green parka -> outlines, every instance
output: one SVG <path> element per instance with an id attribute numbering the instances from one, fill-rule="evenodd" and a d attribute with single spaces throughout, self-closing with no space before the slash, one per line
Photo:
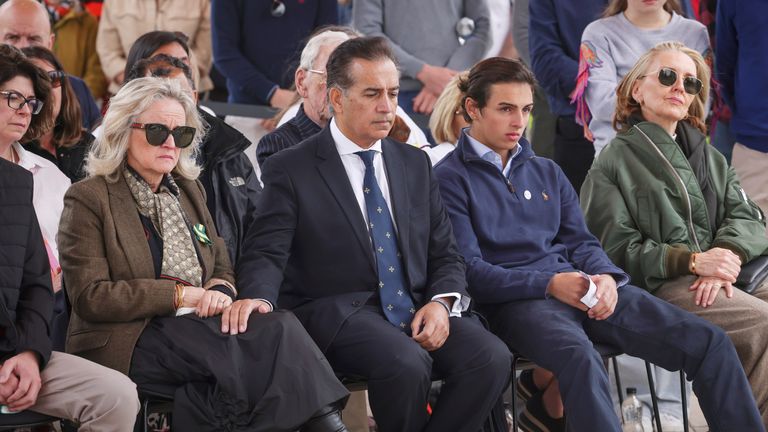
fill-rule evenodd
<path id="1" fill-rule="evenodd" d="M 765 219 L 758 206 L 746 196 L 733 171 L 719 152 L 707 143 L 702 135 L 696 131 L 689 135 L 701 137 L 694 145 L 706 145 L 710 183 L 717 197 L 716 232 L 712 231 L 703 194 L 692 168 L 680 147 L 666 131 L 653 122 L 640 122 L 616 137 L 599 155 L 589 172 L 581 190 L 581 205 L 589 228 L 600 240 L 609 257 L 619 266 L 629 273 L 634 283 L 652 292 L 669 279 L 690 273 L 688 266 L 691 254 L 719 247 L 734 251 L 745 264 L 768 250 L 768 239 L 765 235 Z M 693 129 L 689 124 L 680 122 L 682 127 Z"/>

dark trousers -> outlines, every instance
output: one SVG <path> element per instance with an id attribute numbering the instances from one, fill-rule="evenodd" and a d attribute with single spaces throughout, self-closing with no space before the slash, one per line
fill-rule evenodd
<path id="1" fill-rule="evenodd" d="M 380 432 L 476 432 L 481 429 L 493 406 L 508 383 L 511 364 L 511 354 L 503 343 L 484 328 L 478 319 L 473 317 L 450 318 L 450 334 L 444 345 L 431 353 L 422 348 L 407 335 L 385 320 L 378 305 L 367 305 L 351 316 L 343 325 L 325 354 L 336 372 L 363 377 L 368 380 L 369 401 Z M 432 378 L 445 380 L 430 418 L 425 408 Z"/>
<path id="2" fill-rule="evenodd" d="M 173 430 L 200 432 L 242 431 L 257 432 L 295 431 L 315 413 L 330 404 L 339 402 L 342 406 L 349 393 L 339 382 L 322 354 L 296 318 L 290 312 L 278 311 L 267 314 L 254 313 L 250 316 L 247 331 L 235 336 L 221 333 L 221 316 L 203 319 L 192 314 L 179 317 L 159 317 L 152 319 L 140 337 L 134 350 L 129 376 L 141 390 L 145 388 L 171 392 L 174 396 Z"/>
<path id="3" fill-rule="evenodd" d="M 561 116 L 557 118 L 554 142 L 554 151 L 553 160 L 560 166 L 578 194 L 588 171 L 592 164 L 594 157 L 594 147 L 591 141 L 587 140 L 584 136 L 583 126 L 577 124 L 573 116 Z"/>
<path id="4" fill-rule="evenodd" d="M 593 348 L 593 342 L 611 345 L 630 355 L 644 359 L 671 371 L 683 369 L 693 386 L 711 431 L 765 431 L 750 388 L 732 343 L 721 329 L 636 287 L 628 285 L 620 288 L 616 311 L 605 321 L 590 320 L 585 313 L 553 298 L 506 303 L 490 313 L 491 327 L 508 345 L 540 366 L 553 372 L 557 377 L 571 431 L 620 431 L 621 427 L 611 401 L 608 377 L 599 354 Z"/>

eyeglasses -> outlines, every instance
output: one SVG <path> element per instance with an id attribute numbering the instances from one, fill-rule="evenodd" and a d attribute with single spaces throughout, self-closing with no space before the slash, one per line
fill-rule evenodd
<path id="1" fill-rule="evenodd" d="M 674 69 L 668 68 L 661 68 L 658 72 L 658 80 L 660 84 L 668 87 L 672 86 L 677 82 L 678 74 Z M 683 78 L 683 87 L 685 92 L 691 95 L 697 95 L 701 90 L 703 85 L 700 79 L 693 76 L 687 76 Z M 641 76 L 643 78 L 652 75 L 652 73 Z"/>
<path id="2" fill-rule="evenodd" d="M 285 14 L 286 8 L 285 4 L 282 1 L 278 0 L 273 0 L 272 3 L 271 10 L 271 14 L 272 16 L 277 18 L 281 17 Z"/>
<path id="3" fill-rule="evenodd" d="M 324 71 L 313 69 L 307 69 L 308 72 L 320 75 L 323 79 L 321 82 L 321 84 L 326 84 L 327 82 L 326 71 Z"/>
<path id="4" fill-rule="evenodd" d="M 51 86 L 54 88 L 58 88 L 62 85 L 62 81 L 65 79 L 66 75 L 67 74 L 63 71 L 59 71 L 55 70 L 56 71 L 51 71 L 47 72 L 47 74 L 51 82 Z"/>
<path id="5" fill-rule="evenodd" d="M 179 148 L 187 148 L 192 142 L 196 132 L 195 128 L 188 126 L 179 126 L 171 130 L 165 125 L 154 123 L 150 123 L 146 124 L 134 122 L 129 127 L 133 129 L 143 129 L 145 132 L 146 139 L 149 144 L 155 146 L 161 146 L 167 139 L 169 135 L 173 135 L 175 146 Z"/>
<path id="6" fill-rule="evenodd" d="M 9 107 L 15 110 L 19 110 L 26 104 L 28 105 L 31 111 L 31 114 L 35 115 L 40 113 L 43 107 L 44 103 L 38 99 L 34 98 L 26 98 L 18 92 L 14 91 L 0 91 L 0 95 L 4 95 L 6 97 L 7 101 Z"/>

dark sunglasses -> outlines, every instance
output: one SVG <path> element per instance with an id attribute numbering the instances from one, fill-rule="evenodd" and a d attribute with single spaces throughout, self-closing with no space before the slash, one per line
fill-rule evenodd
<path id="1" fill-rule="evenodd" d="M 658 80 L 660 84 L 668 87 L 672 86 L 677 82 L 678 76 L 677 72 L 670 68 L 661 68 L 658 72 Z M 703 85 L 700 79 L 693 76 L 687 76 L 683 78 L 683 87 L 685 92 L 691 95 L 697 95 L 701 90 Z M 652 74 L 645 74 L 643 78 L 650 75 Z"/>
<path id="2" fill-rule="evenodd" d="M 63 71 L 48 71 L 47 74 L 51 82 L 52 89 L 53 88 L 57 88 L 61 86 L 63 81 L 66 77 L 66 73 Z"/>
<path id="3" fill-rule="evenodd" d="M 134 122 L 129 127 L 133 129 L 144 129 L 147 141 L 150 145 L 157 146 L 162 145 L 167 139 L 169 135 L 173 135 L 175 146 L 179 148 L 187 148 L 192 142 L 196 132 L 195 128 L 188 126 L 179 126 L 171 130 L 166 126 L 161 124 L 151 123 L 146 124 Z"/>

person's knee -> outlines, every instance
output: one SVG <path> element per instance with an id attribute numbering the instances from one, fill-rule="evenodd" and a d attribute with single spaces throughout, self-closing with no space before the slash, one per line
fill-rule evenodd
<path id="1" fill-rule="evenodd" d="M 138 413 L 140 406 L 136 385 L 133 381 L 125 375 L 119 372 L 110 369 L 102 378 L 101 384 L 105 390 L 104 399 L 111 401 L 111 405 L 117 409 L 125 413 L 128 418 L 135 418 Z"/>
<path id="2" fill-rule="evenodd" d="M 432 359 L 428 352 L 414 342 L 408 341 L 408 343 L 401 344 L 389 351 L 389 355 L 372 374 L 372 378 L 376 379 L 393 380 L 406 384 L 409 383 L 422 383 L 431 381 L 432 365 Z"/>
<path id="3" fill-rule="evenodd" d="M 476 353 L 475 359 L 478 359 L 476 366 L 485 370 L 485 375 L 495 377 L 495 379 L 502 379 L 509 378 L 511 371 L 511 353 L 505 344 L 500 340 L 494 336 L 481 339 L 482 343 L 472 348 Z"/>

